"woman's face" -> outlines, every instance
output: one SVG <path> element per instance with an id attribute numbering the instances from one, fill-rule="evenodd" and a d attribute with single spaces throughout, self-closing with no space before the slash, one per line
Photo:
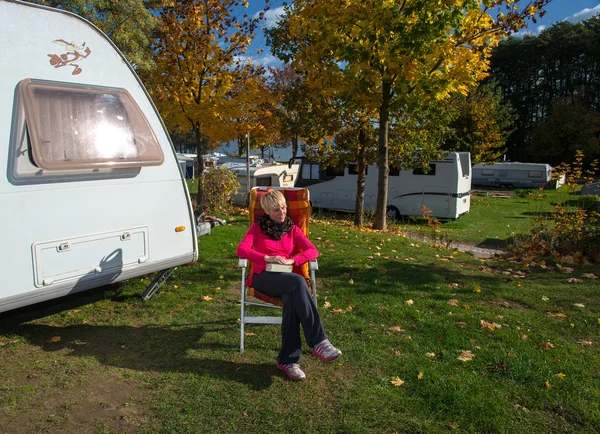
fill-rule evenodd
<path id="1" fill-rule="evenodd" d="M 276 222 L 281 223 L 285 220 L 287 213 L 287 207 L 285 206 L 276 206 L 276 207 L 269 209 L 268 214 L 271 219 Z"/>

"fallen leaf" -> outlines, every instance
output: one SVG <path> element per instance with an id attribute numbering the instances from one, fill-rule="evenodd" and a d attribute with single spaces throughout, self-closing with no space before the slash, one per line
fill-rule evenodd
<path id="1" fill-rule="evenodd" d="M 558 313 L 546 312 L 549 317 L 556 318 L 566 318 L 567 316 L 567 315 L 562 313 Z"/>
<path id="2" fill-rule="evenodd" d="M 404 329 L 402 327 L 398 326 L 394 326 L 390 327 L 391 330 L 397 332 L 404 332 Z"/>
<path id="3" fill-rule="evenodd" d="M 224 275 L 220 275 L 219 278 L 220 279 L 224 279 Z"/>
<path id="4" fill-rule="evenodd" d="M 423 372 L 419 372 L 418 376 L 417 377 L 418 380 L 422 380 L 424 378 L 424 374 Z"/>
<path id="5" fill-rule="evenodd" d="M 451 283 L 447 285 L 449 286 L 447 287 L 452 288 L 457 288 L 459 287 L 458 283 Z"/>
<path id="6" fill-rule="evenodd" d="M 344 312 L 344 310 L 342 309 L 334 309 L 331 311 L 333 314 L 340 315 L 338 314 L 343 314 Z"/>
<path id="7" fill-rule="evenodd" d="M 543 342 L 539 344 L 539 347 L 545 350 L 549 350 L 556 347 L 555 346 L 555 345 L 548 341 L 549 342 Z"/>
<path id="8" fill-rule="evenodd" d="M 551 389 L 552 387 L 551 383 L 548 381 L 546 381 L 545 384 L 547 389 Z"/>
<path id="9" fill-rule="evenodd" d="M 446 425 L 452 429 L 457 429 L 461 426 L 457 423 L 451 422 Z"/>
<path id="10" fill-rule="evenodd" d="M 585 340 L 581 340 L 577 342 L 579 343 L 579 344 L 583 346 L 592 346 L 594 342 Z"/>
<path id="11" fill-rule="evenodd" d="M 585 308 L 585 305 L 581 303 L 574 303 L 573 306 L 580 308 Z"/>
<path id="12" fill-rule="evenodd" d="M 354 280 L 352 279 L 350 279 L 348 283 L 351 285 L 355 284 L 354 283 Z"/>
<path id="13" fill-rule="evenodd" d="M 407 300 L 404 303 L 408 305 L 410 305 L 414 304 L 414 301 L 411 299 Z"/>
<path id="14" fill-rule="evenodd" d="M 467 350 L 463 350 L 459 356 L 458 359 L 464 362 L 471 361 L 474 357 L 475 356 L 471 351 Z"/>
<path id="15" fill-rule="evenodd" d="M 467 328 L 467 324 L 464 322 L 458 322 L 454 324 L 454 327 L 462 329 L 466 329 Z"/>
<path id="16" fill-rule="evenodd" d="M 589 273 L 585 273 L 580 276 L 587 279 L 591 279 L 593 280 L 598 279 L 598 276 L 594 275 L 596 274 Z"/>
<path id="17" fill-rule="evenodd" d="M 524 334 L 520 334 L 519 337 L 522 340 L 527 340 L 528 336 L 529 335 Z"/>
<path id="18" fill-rule="evenodd" d="M 211 301 L 212 299 L 213 298 L 207 295 L 204 296 L 202 296 L 199 298 L 203 301 Z"/>
<path id="19" fill-rule="evenodd" d="M 451 306 L 459 306 L 459 300 L 455 299 L 451 299 L 447 301 L 447 304 Z"/>
<path id="20" fill-rule="evenodd" d="M 348 312 L 352 312 L 353 308 L 353 306 L 350 306 L 346 308 L 345 311 Z"/>
<path id="21" fill-rule="evenodd" d="M 47 344 L 60 342 L 61 341 L 61 337 L 59 336 L 54 336 L 49 338 L 44 342 Z"/>
<path id="22" fill-rule="evenodd" d="M 392 377 L 390 381 L 394 386 L 399 387 L 403 386 L 405 382 L 401 379 L 398 377 Z"/>
<path id="23" fill-rule="evenodd" d="M 245 334 L 244 332 L 245 336 L 255 336 L 255 333 L 249 332 L 245 332 Z"/>
<path id="24" fill-rule="evenodd" d="M 566 281 L 568 281 L 568 283 L 582 283 L 582 280 L 575 278 L 570 278 Z"/>
<path id="25" fill-rule="evenodd" d="M 328 301 L 326 301 L 323 305 L 324 308 L 327 308 L 331 307 L 331 303 Z"/>
<path id="26" fill-rule="evenodd" d="M 494 322 L 489 322 L 484 320 L 480 320 L 481 328 L 482 329 L 486 329 L 490 331 L 493 331 L 498 328 L 501 328 L 501 325 Z"/>
<path id="27" fill-rule="evenodd" d="M 542 301 L 549 301 L 549 298 L 547 296 L 543 296 L 541 297 Z"/>
<path id="28" fill-rule="evenodd" d="M 432 352 L 428 352 L 430 353 L 426 353 L 425 355 L 430 358 L 432 358 L 436 356 L 436 354 Z"/>
<path id="29" fill-rule="evenodd" d="M 561 372 L 561 373 L 556 374 L 556 377 L 560 378 L 562 381 L 566 376 L 566 374 L 565 374 Z"/>

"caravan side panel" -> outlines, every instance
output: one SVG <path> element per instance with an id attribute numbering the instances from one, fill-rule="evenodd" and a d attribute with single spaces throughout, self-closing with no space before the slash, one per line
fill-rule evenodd
<path id="1" fill-rule="evenodd" d="M 85 20 L 64 11 L 14 1 L 0 0 L 2 79 L 0 86 L 0 162 L 4 176 L 0 177 L 0 208 L 2 212 L 0 231 L 0 263 L 4 272 L 0 295 L 0 312 L 197 260 L 197 243 L 194 218 L 188 191 L 169 138 L 161 119 L 141 83 L 126 61 L 108 38 Z M 85 119 L 110 118 L 135 131 L 137 127 L 148 128 L 158 146 L 156 155 L 145 162 L 135 163 L 136 157 L 144 145 L 137 136 L 128 145 L 131 151 L 128 164 L 120 166 L 121 160 L 106 163 L 107 159 L 86 160 L 85 150 L 73 144 L 83 136 L 90 137 L 97 151 L 111 148 L 120 143 L 114 131 L 93 123 L 86 125 L 72 114 L 81 114 Z M 130 95 L 132 109 L 119 104 L 121 112 L 109 112 L 107 101 L 117 94 Z M 46 98 L 54 87 L 74 93 L 66 99 L 53 102 Z M 134 109 L 140 112 L 143 125 L 133 125 L 133 120 L 121 113 L 133 114 Z M 41 84 L 29 93 L 22 88 L 26 82 Z M 38 138 L 49 147 L 33 149 Z M 30 97 L 35 98 L 33 114 L 27 105 Z M 43 124 L 32 125 L 33 119 L 40 118 Z"/>

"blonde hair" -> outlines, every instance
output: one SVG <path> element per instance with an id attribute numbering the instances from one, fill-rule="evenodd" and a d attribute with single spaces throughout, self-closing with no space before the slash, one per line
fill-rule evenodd
<path id="1" fill-rule="evenodd" d="M 263 210 L 267 213 L 272 209 L 277 208 L 284 207 L 288 207 L 284 195 L 280 191 L 276 190 L 269 190 L 260 200 L 260 204 Z"/>

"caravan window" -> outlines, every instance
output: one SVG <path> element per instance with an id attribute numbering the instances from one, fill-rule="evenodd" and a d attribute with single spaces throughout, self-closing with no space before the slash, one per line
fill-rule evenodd
<path id="1" fill-rule="evenodd" d="M 528 177 L 531 178 L 542 178 L 543 176 L 543 175 L 542 171 L 529 171 L 528 173 Z"/>
<path id="2" fill-rule="evenodd" d="M 27 79 L 20 82 L 19 87 L 25 113 L 25 120 L 29 136 L 31 155 L 34 164 L 43 170 L 56 171 L 161 165 L 164 159 L 159 143 L 143 113 L 129 93 L 123 89 L 39 81 Z"/>
<path id="3" fill-rule="evenodd" d="M 354 163 L 352 163 L 348 165 L 348 173 L 354 175 L 358 175 L 358 164 Z M 365 177 L 368 173 L 368 165 L 365 169 Z"/>
<path id="4" fill-rule="evenodd" d="M 256 179 L 256 186 L 267 186 L 267 187 L 272 185 L 271 178 L 272 177 L 268 176 L 266 177 L 261 177 Z"/>
<path id="5" fill-rule="evenodd" d="M 303 163 L 302 166 L 302 173 L 301 175 L 303 179 L 310 180 L 318 180 L 319 178 L 319 164 L 317 163 Z"/>
<path id="6" fill-rule="evenodd" d="M 504 178 L 508 176 L 508 170 L 506 169 L 501 169 L 500 171 L 499 169 L 499 174 L 498 176 L 502 178 Z"/>
<path id="7" fill-rule="evenodd" d="M 481 175 L 484 176 L 494 176 L 494 170 L 492 169 L 481 169 Z"/>
<path id="8" fill-rule="evenodd" d="M 398 168 L 393 167 L 389 167 L 389 176 L 399 176 L 400 174 L 400 169 Z"/>
<path id="9" fill-rule="evenodd" d="M 328 177 L 344 176 L 344 169 L 342 168 L 341 170 L 335 167 L 329 166 L 327 166 L 325 170 L 325 175 Z"/>
<path id="10" fill-rule="evenodd" d="M 427 172 L 422 168 L 421 167 L 413 169 L 413 174 L 416 175 L 424 175 L 435 176 L 436 172 L 436 164 L 430 163 L 429 168 Z"/>

